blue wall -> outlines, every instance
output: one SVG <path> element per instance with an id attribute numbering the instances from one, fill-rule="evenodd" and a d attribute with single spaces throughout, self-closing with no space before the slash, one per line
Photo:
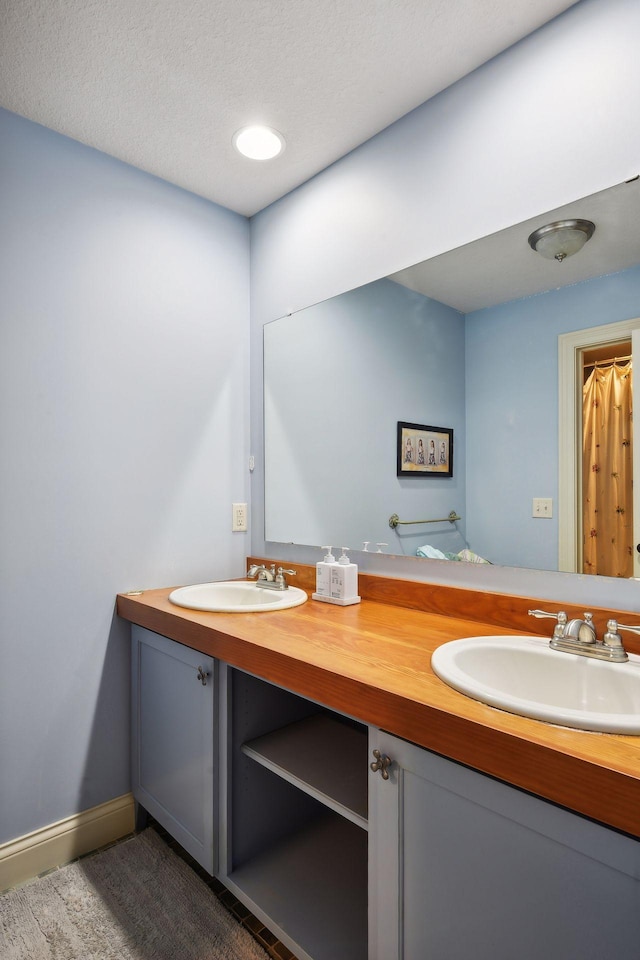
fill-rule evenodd
<path id="1" fill-rule="evenodd" d="M 412 556 L 425 541 L 444 551 L 456 551 L 467 545 L 496 564 L 544 570 L 558 570 L 558 335 L 640 316 L 640 267 L 463 315 L 385 278 L 265 325 L 265 474 L 267 539 L 284 543 L 348 545 L 359 550 L 363 540 L 388 542 L 390 552 Z M 453 478 L 396 478 L 395 442 L 398 419 L 454 427 L 455 459 Z M 389 531 L 388 516 L 395 511 L 404 519 L 446 516 L 453 507 L 463 518 L 452 529 L 448 523 Z M 532 519 L 532 498 L 551 497 L 555 508 L 552 520 Z"/>
<path id="2" fill-rule="evenodd" d="M 0 111 L 0 490 L 0 843 L 129 791 L 129 646 L 127 629 L 114 618 L 115 594 L 125 590 L 241 575 L 247 548 L 246 535 L 230 534 L 230 502 L 248 500 L 248 308 L 249 232 L 247 220 L 5 111 Z"/>
<path id="3" fill-rule="evenodd" d="M 498 558 L 500 563 L 549 570 L 557 569 L 558 557 L 558 336 L 565 333 L 624 320 L 640 317 L 640 266 L 629 270 L 466 315 L 467 535 L 471 546 L 487 558 Z M 532 519 L 532 497 L 552 497 L 555 507 L 553 520 Z"/>
<path id="4" fill-rule="evenodd" d="M 446 517 L 452 509 L 463 512 L 465 499 L 464 376 L 464 318 L 456 310 L 385 278 L 265 326 L 265 391 L 267 522 L 268 539 L 286 542 L 345 545 L 362 550 L 362 541 L 400 543 L 410 555 L 429 537 L 440 550 L 460 550 L 464 545 L 464 521 L 456 532 L 448 522 L 431 528 L 427 538 L 423 530 L 397 528 L 401 539 L 388 527 L 389 516 L 396 512 L 405 519 L 417 516 Z M 398 420 L 454 428 L 454 477 L 396 477 L 396 440 Z"/>
<path id="5" fill-rule="evenodd" d="M 629 110 L 629 91 L 640 88 L 640 67 L 636 39 L 640 30 L 640 6 L 636 0 L 582 0 L 559 17 L 444 91 L 252 219 L 252 375 L 251 432 L 257 468 L 252 477 L 252 547 L 256 555 L 275 550 L 292 561 L 313 561 L 317 552 L 288 548 L 288 552 L 265 541 L 262 513 L 262 328 L 265 323 L 401 269 L 632 178 L 640 172 L 640 129 Z M 378 560 L 371 556 L 361 565 L 370 571 L 571 602 L 640 610 L 637 584 L 612 579 L 432 561 L 428 565 L 409 558 Z M 589 63 L 589 71 L 578 80 L 567 64 Z"/>

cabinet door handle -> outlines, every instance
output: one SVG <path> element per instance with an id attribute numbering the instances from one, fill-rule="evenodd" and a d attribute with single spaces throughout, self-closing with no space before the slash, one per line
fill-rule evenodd
<path id="1" fill-rule="evenodd" d="M 392 760 L 386 755 L 382 755 L 378 749 L 374 749 L 373 754 L 375 761 L 370 764 L 370 768 L 374 772 L 380 771 L 383 780 L 388 780 L 389 776 L 388 769 L 392 763 Z"/>
<path id="2" fill-rule="evenodd" d="M 198 666 L 197 678 L 201 681 L 202 685 L 205 686 L 207 681 L 208 673 L 204 671 L 202 666 Z"/>

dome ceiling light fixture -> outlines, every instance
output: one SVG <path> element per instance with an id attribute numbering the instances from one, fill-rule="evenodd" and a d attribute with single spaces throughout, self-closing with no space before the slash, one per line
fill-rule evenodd
<path id="1" fill-rule="evenodd" d="M 591 221 L 579 219 L 568 219 L 551 223 L 537 229 L 529 236 L 528 241 L 532 249 L 547 259 L 554 259 L 560 262 L 578 252 L 591 237 L 595 230 L 595 225 Z"/>
<path id="2" fill-rule="evenodd" d="M 285 148 L 285 139 L 279 132 L 272 128 L 262 125 L 252 125 L 239 129 L 233 136 L 232 141 L 235 148 L 238 152 L 249 159 L 262 161 L 272 159 L 282 153 Z"/>

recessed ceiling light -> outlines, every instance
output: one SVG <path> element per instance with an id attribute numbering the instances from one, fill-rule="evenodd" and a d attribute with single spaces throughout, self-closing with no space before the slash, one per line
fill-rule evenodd
<path id="1" fill-rule="evenodd" d="M 272 128 L 260 125 L 253 125 L 238 130 L 233 137 L 233 142 L 235 149 L 244 156 L 256 160 L 268 160 L 277 156 L 285 149 L 285 141 L 283 136 L 277 131 Z"/>

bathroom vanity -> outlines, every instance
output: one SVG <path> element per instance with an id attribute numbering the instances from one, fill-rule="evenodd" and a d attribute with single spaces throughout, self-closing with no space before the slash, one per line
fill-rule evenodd
<path id="1" fill-rule="evenodd" d="M 541 633 L 539 623 L 519 623 L 529 599 L 494 597 L 493 622 L 467 616 L 476 600 L 475 615 L 487 616 L 487 601 L 457 590 L 456 617 L 436 612 L 451 603 L 450 589 L 361 576 L 362 604 L 344 609 L 310 602 L 294 609 L 245 615 L 206 613 L 177 608 L 168 602 L 169 589 L 118 597 L 118 612 L 133 626 L 133 795 L 208 871 L 216 874 L 301 960 L 402 960 L 522 957 L 636 959 L 640 934 L 640 738 L 586 733 L 509 715 L 467 698 L 445 686 L 430 670 L 430 651 L 449 639 L 494 633 Z"/>

